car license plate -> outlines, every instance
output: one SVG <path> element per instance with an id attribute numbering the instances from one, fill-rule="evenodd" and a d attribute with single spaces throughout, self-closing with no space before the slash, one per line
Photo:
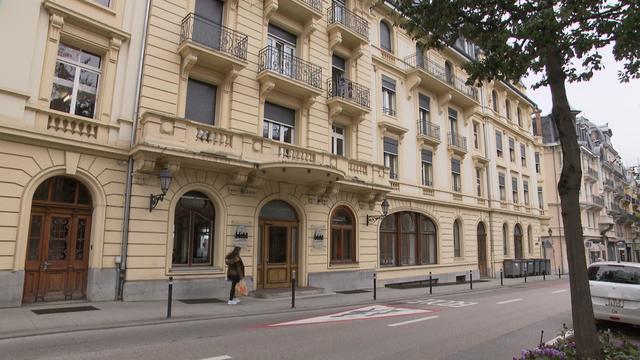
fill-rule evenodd
<path id="1" fill-rule="evenodd" d="M 608 298 L 606 306 L 622 308 L 624 307 L 624 301 L 623 299 L 609 298 Z"/>

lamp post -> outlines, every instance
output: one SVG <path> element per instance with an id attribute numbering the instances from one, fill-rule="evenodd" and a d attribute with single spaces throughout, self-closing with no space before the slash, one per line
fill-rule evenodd
<path id="1" fill-rule="evenodd" d="M 160 171 L 159 175 L 160 181 L 160 185 L 162 193 L 157 195 L 150 194 L 150 199 L 149 210 L 150 212 L 156 207 L 159 202 L 163 200 L 170 186 L 172 180 L 172 176 L 170 170 L 165 168 Z"/>
<path id="2" fill-rule="evenodd" d="M 387 199 L 386 198 L 382 201 L 381 205 L 382 213 L 383 214 L 375 216 L 369 215 L 367 213 L 366 220 L 366 225 L 369 226 L 370 224 L 374 224 L 378 221 L 382 219 L 387 216 L 389 208 L 389 203 Z"/>

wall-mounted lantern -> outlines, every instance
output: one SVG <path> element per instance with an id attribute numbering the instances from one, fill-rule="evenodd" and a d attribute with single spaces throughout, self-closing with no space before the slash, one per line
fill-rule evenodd
<path id="1" fill-rule="evenodd" d="M 150 194 L 150 201 L 149 210 L 150 212 L 156 207 L 159 202 L 163 200 L 170 186 L 172 180 L 172 176 L 170 170 L 165 168 L 160 171 L 159 175 L 160 181 L 160 185 L 162 193 L 157 195 Z"/>
<path id="2" fill-rule="evenodd" d="M 369 226 L 370 224 L 374 224 L 378 221 L 382 219 L 387 216 L 389 208 L 389 203 L 387 199 L 386 198 L 382 201 L 381 205 L 382 213 L 383 214 L 375 216 L 369 215 L 366 216 L 366 225 Z"/>

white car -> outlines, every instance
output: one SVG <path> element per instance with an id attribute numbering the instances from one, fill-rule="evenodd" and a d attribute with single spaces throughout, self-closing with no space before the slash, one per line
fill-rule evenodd
<path id="1" fill-rule="evenodd" d="M 603 320 L 619 322 L 636 325 L 640 325 L 640 263 L 616 262 L 599 262 L 591 264 L 588 268 L 588 273 L 594 316 L 596 320 Z"/>

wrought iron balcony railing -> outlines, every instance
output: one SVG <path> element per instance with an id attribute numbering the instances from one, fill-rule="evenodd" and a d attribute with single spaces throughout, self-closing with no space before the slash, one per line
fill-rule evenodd
<path id="1" fill-rule="evenodd" d="M 455 135 L 457 134 L 448 133 L 448 143 L 449 145 L 457 148 L 464 151 L 467 151 L 467 141 L 466 137 Z"/>
<path id="2" fill-rule="evenodd" d="M 312 8 L 316 11 L 322 13 L 322 0 L 298 0 L 301 2 Z"/>
<path id="3" fill-rule="evenodd" d="M 425 136 L 431 138 L 435 140 L 440 141 L 440 127 L 437 125 L 427 121 L 423 119 L 418 119 L 417 125 L 418 127 L 419 135 Z"/>
<path id="4" fill-rule="evenodd" d="M 592 195 L 592 202 L 597 205 L 601 207 L 604 207 L 604 199 L 602 196 Z"/>
<path id="5" fill-rule="evenodd" d="M 598 171 L 597 171 L 592 168 L 588 168 L 587 171 L 588 175 L 592 176 L 593 178 L 597 179 L 599 178 L 599 174 Z"/>
<path id="6" fill-rule="evenodd" d="M 322 68 L 318 66 L 286 53 L 271 46 L 268 46 L 259 51 L 258 68 L 258 73 L 267 70 L 273 71 L 279 74 L 302 82 L 310 86 L 320 89 L 322 88 Z"/>
<path id="7" fill-rule="evenodd" d="M 191 40 L 197 43 L 230 55 L 243 60 L 247 60 L 248 36 L 242 33 L 235 31 L 196 14 L 190 13 L 182 20 L 180 36 L 180 42 Z"/>
<path id="8" fill-rule="evenodd" d="M 327 81 L 327 98 L 338 97 L 353 102 L 364 107 L 369 108 L 370 104 L 370 90 L 364 86 L 344 78 L 329 78 Z"/>
<path id="9" fill-rule="evenodd" d="M 328 20 L 328 24 L 338 23 L 353 31 L 364 38 L 368 40 L 369 32 L 369 25 L 367 20 L 359 16 L 353 12 L 347 9 L 344 5 L 334 2 L 327 12 Z"/>
<path id="10" fill-rule="evenodd" d="M 417 54 L 412 54 L 404 59 L 407 69 L 421 69 L 425 71 L 440 80 L 446 83 L 468 96 L 478 101 L 478 89 L 472 86 L 466 85 L 466 81 L 447 72 L 445 67 L 424 56 L 420 56 Z"/>

